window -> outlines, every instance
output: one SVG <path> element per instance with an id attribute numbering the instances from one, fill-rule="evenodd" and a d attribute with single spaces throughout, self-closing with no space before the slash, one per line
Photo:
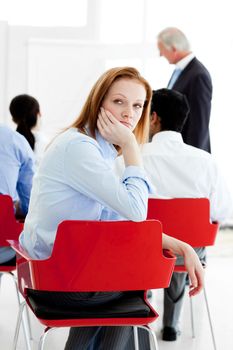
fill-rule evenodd
<path id="1" fill-rule="evenodd" d="M 1 21 L 7 21 L 11 25 L 38 26 L 45 26 L 49 27 L 54 26 L 60 26 L 77 27 L 86 25 L 87 17 L 87 0 L 14 0 L 0 0 L 0 9 L 1 7 L 0 18 Z"/>
<path id="2" fill-rule="evenodd" d="M 119 0 L 115 1 L 111 0 L 97 0 L 101 3 L 100 12 L 100 38 L 101 42 L 104 42 L 114 44 L 137 43 L 143 41 L 143 32 L 144 10 L 144 0 L 138 0 L 134 1 L 130 0 Z"/>

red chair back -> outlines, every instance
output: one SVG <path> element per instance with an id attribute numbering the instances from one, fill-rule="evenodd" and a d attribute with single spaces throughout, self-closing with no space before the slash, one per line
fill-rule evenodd
<path id="1" fill-rule="evenodd" d="M 12 199 L 9 195 L 1 195 L 0 193 L 0 247 L 2 247 L 9 246 L 8 239 L 18 240 L 19 235 L 23 229 L 23 223 L 18 222 L 15 217 L 14 212 L 14 205 Z M 0 272 L 10 272 L 14 270 L 15 270 L 16 266 L 9 265 L 1 265 L 0 268 Z"/>
<path id="2" fill-rule="evenodd" d="M 162 228 L 160 222 L 152 220 L 138 223 L 126 221 L 111 222 L 89 221 L 64 221 L 59 225 L 53 250 L 51 257 L 45 260 L 32 260 L 23 250 L 17 242 L 10 241 L 12 247 L 22 256 L 18 262 L 18 275 L 21 270 L 25 280 L 18 279 L 21 290 L 26 287 L 38 290 L 55 291 L 94 291 L 143 290 L 168 287 L 176 259 L 170 255 L 164 257 L 162 247 Z M 23 274 L 23 270 L 30 271 L 30 276 Z M 25 265 L 30 265 L 27 269 Z"/>
<path id="3" fill-rule="evenodd" d="M 10 239 L 13 240 L 18 240 L 19 235 L 23 229 L 23 223 L 18 222 L 15 218 L 14 211 L 14 205 L 12 199 L 9 195 L 0 195 L 0 246 L 9 246 L 9 243 L 6 241 Z"/>
<path id="4" fill-rule="evenodd" d="M 219 225 L 216 223 L 210 223 L 210 209 L 209 200 L 206 198 L 186 198 L 164 199 L 154 199 L 150 198 L 148 205 L 148 219 L 155 219 L 161 221 L 163 228 L 163 232 L 171 236 L 184 241 L 194 247 L 201 247 L 214 245 Z"/>

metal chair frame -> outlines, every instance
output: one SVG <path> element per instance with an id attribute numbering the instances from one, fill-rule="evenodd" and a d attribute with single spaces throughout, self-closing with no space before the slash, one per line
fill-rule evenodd
<path id="1" fill-rule="evenodd" d="M 0 194 L 0 247 L 9 246 L 8 239 L 13 239 L 17 240 L 21 231 L 23 230 L 23 223 L 17 220 L 16 219 L 14 213 L 14 205 L 11 197 L 7 195 Z M 18 289 L 17 278 L 14 273 L 16 266 L 8 265 L 0 265 L 0 272 L 7 275 L 11 277 L 13 281 L 15 286 L 17 299 L 19 307 L 20 308 L 21 303 L 20 299 L 20 295 Z M 28 309 L 26 307 L 26 313 L 22 320 L 24 334 L 26 345 L 27 350 L 31 350 L 31 344 L 32 336 L 30 322 L 28 313 Z"/>

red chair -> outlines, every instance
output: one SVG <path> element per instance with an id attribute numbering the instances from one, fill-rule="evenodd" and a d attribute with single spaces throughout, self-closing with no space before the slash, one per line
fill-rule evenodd
<path id="1" fill-rule="evenodd" d="M 113 222 L 89 221 L 64 221 L 58 227 L 55 243 L 51 257 L 45 260 L 32 260 L 25 252 L 17 241 L 10 241 L 11 246 L 17 251 L 17 267 L 19 288 L 27 304 L 38 319 L 46 328 L 40 340 L 39 349 L 43 349 L 45 338 L 52 327 L 66 327 L 131 325 L 135 327 L 145 328 L 151 336 L 151 341 L 157 350 L 157 343 L 155 335 L 147 325 L 157 319 L 158 315 L 149 303 L 146 297 L 146 289 L 165 288 L 169 285 L 176 258 L 167 251 L 162 251 L 162 230 L 160 222 L 153 220 L 138 223 L 126 221 Z M 79 309 L 75 310 L 71 318 L 70 312 L 60 315 L 59 310 L 55 310 L 51 307 L 47 315 L 39 305 L 35 305 L 35 301 L 30 296 L 32 290 L 37 291 L 89 292 L 98 291 L 139 291 L 134 303 L 139 303 L 143 313 L 139 309 L 136 314 L 134 308 L 125 315 L 121 310 L 122 306 L 120 300 L 113 315 L 102 317 L 94 309 L 91 316 L 86 316 Z M 16 345 L 24 304 L 21 306 L 15 338 L 15 349 Z M 51 314 L 57 315 L 51 318 Z M 146 307 L 146 316 L 144 312 Z"/>
<path id="2" fill-rule="evenodd" d="M 23 223 L 16 220 L 14 213 L 14 205 L 11 197 L 7 195 L 0 195 L 0 247 L 9 246 L 8 239 L 13 240 L 18 240 L 19 235 L 23 229 Z M 0 265 L 0 272 L 11 276 L 13 280 L 15 285 L 18 303 L 20 306 L 20 298 L 17 285 L 17 279 L 13 272 L 16 270 L 16 265 L 10 265 L 8 266 L 4 265 Z M 29 342 L 30 333 L 29 324 L 25 318 L 23 323 L 25 338 L 27 346 L 27 349 L 30 349 L 30 340 Z"/>
<path id="3" fill-rule="evenodd" d="M 148 210 L 148 219 L 155 219 L 161 221 L 164 233 L 181 240 L 189 244 L 193 247 L 199 247 L 214 246 L 215 241 L 219 226 L 217 222 L 210 222 L 210 209 L 209 200 L 205 198 L 176 198 L 174 199 L 149 199 Z M 204 295 L 212 337 L 214 348 L 216 350 L 216 345 L 207 297 L 205 287 L 204 289 Z M 190 298 L 192 331 L 192 336 L 195 337 L 193 313 L 192 298 Z M 174 272 L 186 272 L 185 266 L 175 266 Z"/>

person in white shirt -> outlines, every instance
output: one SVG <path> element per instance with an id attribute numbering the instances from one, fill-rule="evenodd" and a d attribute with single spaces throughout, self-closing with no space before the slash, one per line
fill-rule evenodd
<path id="1" fill-rule="evenodd" d="M 188 118 L 189 106 L 186 97 L 182 94 L 174 90 L 166 89 L 161 89 L 153 92 L 151 108 L 150 127 L 150 137 L 153 141 L 144 145 L 142 151 L 143 163 L 147 174 L 156 188 L 157 197 L 186 197 L 195 198 L 204 197 L 210 199 L 210 213 L 212 221 L 217 221 L 221 223 L 232 215 L 232 202 L 231 197 L 222 176 L 212 155 L 205 151 L 184 143 L 181 134 L 183 126 Z M 185 287 L 186 274 L 174 273 L 169 287 L 164 292 L 163 340 L 176 340 L 179 333 L 178 325 L 182 304 Z M 201 260 L 205 255 L 205 251 L 201 248 L 196 250 Z M 178 257 L 177 264 L 183 263 Z"/>

